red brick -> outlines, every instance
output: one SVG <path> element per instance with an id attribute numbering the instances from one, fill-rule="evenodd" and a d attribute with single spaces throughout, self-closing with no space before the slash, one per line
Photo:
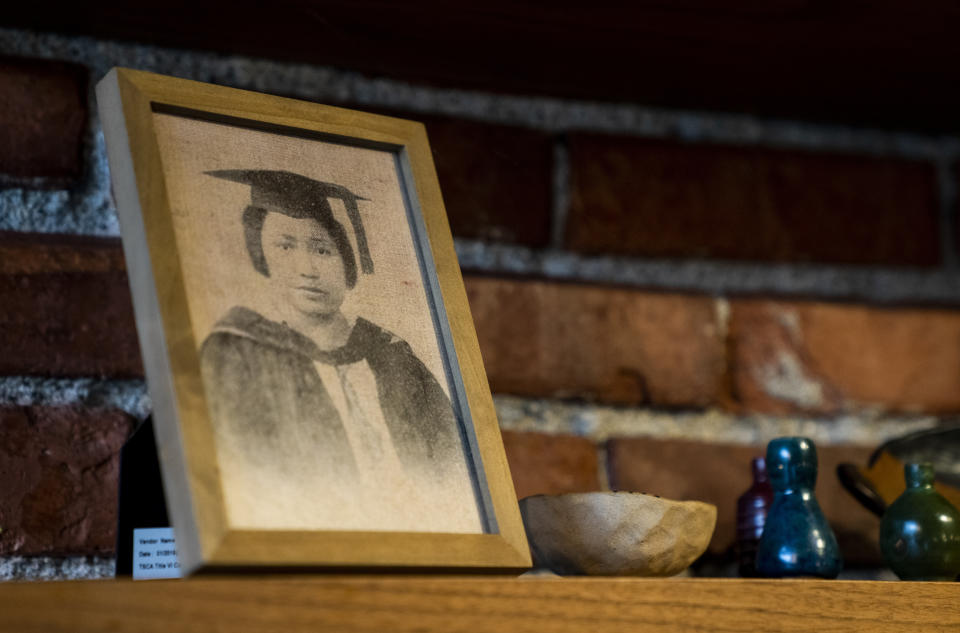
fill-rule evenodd
<path id="1" fill-rule="evenodd" d="M 540 132 L 522 128 L 478 123 L 435 117 L 407 115 L 425 122 L 452 232 L 457 237 L 502 241 L 538 247 L 547 245 L 550 235 L 552 164 L 552 143 L 549 136 Z"/>
<path id="2" fill-rule="evenodd" d="M 82 171 L 82 140 L 87 120 L 87 71 L 83 66 L 59 61 L 8 58 L 0 60 L 0 182 L 10 185 L 36 187 L 62 187 L 76 180 Z"/>
<path id="3" fill-rule="evenodd" d="M 487 372 L 493 391 L 531 396 L 584 398 L 615 403 L 702 407 L 713 403 L 722 386 L 725 352 L 713 300 L 702 296 L 651 293 L 624 289 L 535 281 L 521 281 L 484 277 L 467 277 L 466 286 Z"/>
<path id="4" fill-rule="evenodd" d="M 601 489 L 598 468 L 597 448 L 592 441 L 584 438 L 533 433 L 504 431 L 502 435 L 505 449 L 518 499 L 537 494 L 556 494 L 597 491 Z"/>
<path id="5" fill-rule="evenodd" d="M 765 447 L 706 443 L 680 440 L 661 440 L 645 438 L 612 439 L 608 444 L 608 465 L 610 472 L 610 484 L 613 489 L 642 492 L 680 500 L 699 500 L 714 504 L 718 509 L 717 527 L 710 545 L 710 551 L 717 554 L 728 552 L 735 542 L 736 500 L 751 484 L 751 458 L 765 454 Z M 850 446 L 818 446 L 819 469 L 816 496 L 837 537 L 847 564 L 877 564 L 881 562 L 878 543 L 879 519 L 861 506 L 843 489 L 835 474 L 836 466 L 843 462 L 866 464 L 872 448 Z"/>
<path id="6" fill-rule="evenodd" d="M 572 198 L 565 241 L 570 248 L 587 253 L 610 253 L 648 257 L 697 257 L 777 261 L 932 266 L 941 262 L 938 222 L 938 189 L 934 165 L 903 160 L 747 147 L 700 145 L 596 135 L 573 135 L 570 139 Z"/>
<path id="7" fill-rule="evenodd" d="M 58 236 L 19 235 L 6 233 L 0 243 L 0 353 L 0 375 L 87 376 L 135 377 L 143 375 L 129 289 L 118 241 Z"/>
<path id="8" fill-rule="evenodd" d="M 550 241 L 552 206 L 553 139 L 549 134 L 528 128 L 487 123 L 354 103 L 344 102 L 341 106 L 421 122 L 426 128 L 451 230 L 455 237 L 513 243 L 534 247 L 545 247 Z"/>
<path id="9" fill-rule="evenodd" d="M 782 302 L 759 300 L 735 300 L 731 302 L 730 344 L 733 397 L 746 410 L 773 413 L 830 413 L 865 407 L 907 412 L 951 413 L 960 411 L 960 311 L 940 309 L 886 308 L 813 302 Z"/>
<path id="10" fill-rule="evenodd" d="M 119 452 L 133 425 L 132 419 L 116 410 L 45 407 L 24 408 L 0 407 L 0 503 L 0 555 L 79 554 L 107 554 L 114 551 L 117 515 L 117 488 L 119 469 Z"/>
<path id="11" fill-rule="evenodd" d="M 0 275 L 70 272 L 96 273 L 125 271 L 125 260 L 119 238 L 110 238 L 53 234 L 23 233 L 0 230 Z"/>

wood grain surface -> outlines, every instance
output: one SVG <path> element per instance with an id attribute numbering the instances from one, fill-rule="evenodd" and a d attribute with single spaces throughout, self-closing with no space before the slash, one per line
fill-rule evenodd
<path id="1" fill-rule="evenodd" d="M 873 631 L 960 631 L 960 585 L 953 583 L 925 583 L 795 580 L 554 578 L 361 576 L 290 577 L 209 577 L 178 581 L 110 581 L 0 584 L 0 631 L 43 632 L 131 631 L 165 633 L 203 631 L 255 631 L 430 632 L 493 632 L 644 631 L 650 633 L 684 631 Z"/>

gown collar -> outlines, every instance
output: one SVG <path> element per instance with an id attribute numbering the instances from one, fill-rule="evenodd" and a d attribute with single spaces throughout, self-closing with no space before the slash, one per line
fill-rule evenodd
<path id="1" fill-rule="evenodd" d="M 388 333 L 369 321 L 358 317 L 347 341 L 343 346 L 330 350 L 322 350 L 310 338 L 282 323 L 269 320 L 253 310 L 237 305 L 216 323 L 211 333 L 228 333 L 241 336 L 306 357 L 311 361 L 334 365 L 350 364 L 361 360 L 369 356 L 371 350 L 390 342 L 393 337 Z"/>

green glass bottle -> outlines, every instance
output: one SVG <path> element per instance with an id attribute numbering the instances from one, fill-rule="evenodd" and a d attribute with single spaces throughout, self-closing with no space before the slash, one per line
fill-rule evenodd
<path id="1" fill-rule="evenodd" d="M 953 581 L 960 573 L 960 512 L 933 488 L 934 472 L 932 465 L 927 463 L 911 463 L 904 466 L 907 487 L 904 493 L 893 502 L 883 516 L 880 531 L 880 546 L 886 562 L 902 580 Z"/>

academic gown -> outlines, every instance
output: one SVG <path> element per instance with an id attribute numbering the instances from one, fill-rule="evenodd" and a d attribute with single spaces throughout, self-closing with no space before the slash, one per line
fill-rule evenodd
<path id="1" fill-rule="evenodd" d="M 331 482 L 348 482 L 358 477 L 357 466 L 341 419 L 313 363 L 342 364 L 365 360 L 374 376 L 381 409 L 395 451 L 404 468 L 440 483 L 453 463 L 461 470 L 464 466 L 461 436 L 450 401 L 435 378 L 401 338 L 359 317 L 345 346 L 331 351 L 320 350 L 311 340 L 286 325 L 274 322 L 247 308 L 235 306 L 216 325 L 201 347 L 201 363 L 207 401 L 217 433 L 218 447 L 244 464 L 247 473 L 313 480 L 319 487 Z"/>

